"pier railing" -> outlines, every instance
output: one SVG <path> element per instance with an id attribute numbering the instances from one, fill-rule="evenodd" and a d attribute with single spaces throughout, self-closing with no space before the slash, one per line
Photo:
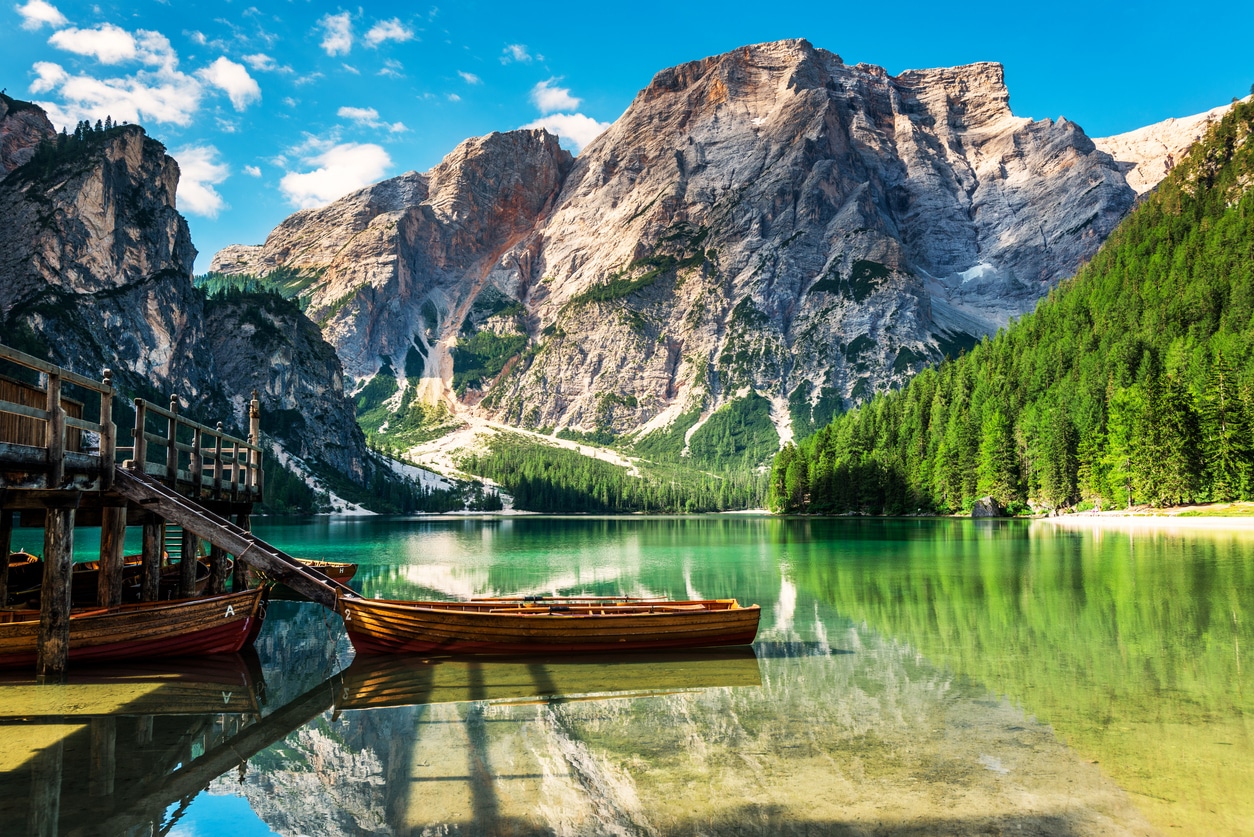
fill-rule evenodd
<path id="1" fill-rule="evenodd" d="M 124 466 L 155 477 L 171 487 L 189 489 L 192 497 L 201 498 L 260 501 L 263 495 L 262 450 L 259 446 L 259 404 L 254 391 L 250 406 L 251 439 L 247 441 L 225 433 L 220 422 L 213 428 L 181 416 L 177 397 L 171 396 L 168 409 L 139 398 L 135 398 L 135 423 L 131 433 L 134 443 L 132 447 L 118 448 L 119 455 L 129 457 Z"/>
<path id="2" fill-rule="evenodd" d="M 107 489 L 111 486 L 115 457 L 116 427 L 112 419 L 112 401 L 114 394 L 110 370 L 105 371 L 103 381 L 95 381 L 0 344 L 0 360 L 18 368 L 40 374 L 41 384 L 33 384 L 5 375 L 0 377 L 0 462 L 6 466 L 6 473 L 21 473 L 20 487 L 59 488 L 69 481 L 74 487 Z M 99 397 L 98 421 L 84 419 L 85 403 L 62 395 L 63 384 L 77 387 Z"/>
<path id="3" fill-rule="evenodd" d="M 238 502 L 260 502 L 263 496 L 262 455 L 260 443 L 260 410 L 256 391 L 249 405 L 250 438 L 246 440 L 224 432 L 221 421 L 213 428 L 180 415 L 178 399 L 172 395 L 167 408 L 139 398 L 134 400 L 135 416 L 131 447 L 119 447 L 113 413 L 114 388 L 111 371 L 105 370 L 102 382 L 90 379 L 7 346 L 0 345 L 0 467 L 0 485 L 16 488 L 43 489 L 67 488 L 90 491 L 110 490 L 117 464 L 145 473 L 193 497 Z M 62 390 L 68 385 L 85 394 L 90 404 L 64 395 Z"/>

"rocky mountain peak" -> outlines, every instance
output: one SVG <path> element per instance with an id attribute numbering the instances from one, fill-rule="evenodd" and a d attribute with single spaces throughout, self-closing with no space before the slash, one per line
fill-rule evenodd
<path id="1" fill-rule="evenodd" d="M 0 180 L 16 168 L 30 161 L 41 142 L 55 136 L 56 130 L 42 109 L 32 103 L 16 100 L 4 94 L 0 94 Z"/>
<path id="2" fill-rule="evenodd" d="M 893 74 L 870 64 L 847 65 L 839 56 L 799 39 L 752 45 L 663 70 L 638 94 L 624 114 L 573 161 L 543 132 L 514 132 L 467 140 L 427 175 L 427 193 L 394 214 L 336 225 L 356 197 L 284 221 L 255 255 L 267 269 L 304 264 L 321 273 L 304 291 L 310 312 L 339 353 L 356 388 L 382 373 L 395 411 L 417 397 L 520 426 L 618 435 L 700 421 L 729 403 L 763 398 L 781 437 L 819 422 L 973 343 L 1023 312 L 1094 252 L 1136 200 L 1120 166 L 1069 120 L 1032 120 L 1014 115 L 1002 65 L 990 62 Z M 242 273 L 231 249 L 215 257 L 215 269 Z"/>

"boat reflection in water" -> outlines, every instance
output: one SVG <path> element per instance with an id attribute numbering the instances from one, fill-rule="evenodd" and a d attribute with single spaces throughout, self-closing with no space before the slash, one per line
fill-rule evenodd
<path id="1" fill-rule="evenodd" d="M 719 687 L 754 687 L 762 685 L 758 661 L 751 646 L 680 651 L 641 652 L 613 655 L 558 655 L 528 658 L 478 656 L 440 658 L 408 655 L 374 655 L 358 657 L 340 676 L 336 708 L 342 710 L 481 701 L 498 702 L 555 702 L 652 696 Z"/>
<path id="2" fill-rule="evenodd" d="M 446 742 L 473 764 L 490 764 L 484 736 L 474 734 L 474 722 L 496 707 L 554 706 L 566 702 L 660 697 L 721 687 L 761 686 L 758 661 L 751 647 L 597 657 L 587 655 L 517 659 L 366 656 L 282 706 L 267 707 L 265 682 L 255 653 L 98 670 L 79 668 L 64 685 L 41 685 L 13 674 L 0 679 L 0 772 L 0 818 L 14 834 L 61 835 L 164 833 L 180 821 L 201 791 L 243 795 L 263 820 L 280 829 L 292 803 L 280 805 L 268 794 L 283 784 L 286 743 L 249 766 L 249 760 L 292 736 L 301 737 L 327 713 L 342 743 L 328 756 L 332 773 L 319 779 L 337 786 L 334 761 L 385 745 L 383 799 L 375 806 L 385 831 L 408 832 L 408 819 L 421 811 L 408 796 L 427 765 L 412 759 L 419 730 L 433 731 L 444 710 L 471 719 L 471 725 L 454 724 L 463 740 Z M 349 815 L 332 795 L 302 797 L 311 820 L 337 821 Z M 492 777 L 481 770 L 440 779 L 461 781 L 465 795 L 482 800 L 484 788 L 509 777 Z"/>

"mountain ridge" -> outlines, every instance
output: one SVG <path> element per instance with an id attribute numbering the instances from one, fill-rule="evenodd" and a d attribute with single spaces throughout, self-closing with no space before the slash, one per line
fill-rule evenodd
<path id="1" fill-rule="evenodd" d="M 794 40 L 747 47 L 659 71 L 616 122 L 571 162 L 550 150 L 527 200 L 511 204 L 503 190 L 480 189 L 461 215 L 445 213 L 416 187 L 408 191 L 409 215 L 425 215 L 427 237 L 444 238 L 461 225 L 506 219 L 517 240 L 498 248 L 468 236 L 460 265 L 413 246 L 413 232 L 385 233 L 374 220 L 346 228 L 362 246 L 342 258 L 284 256 L 278 238 L 320 237 L 309 210 L 291 216 L 261 245 L 227 247 L 213 259 L 214 272 L 242 275 L 289 269 L 304 271 L 297 294 L 344 360 L 353 392 L 384 374 L 397 406 L 437 404 L 521 427 L 618 436 L 667 427 L 695 410 L 700 420 L 754 392 L 767 397 L 781 437 L 800 432 L 974 342 L 1019 315 L 1091 254 L 1135 200 L 1121 167 L 1070 121 L 1034 121 L 1012 114 L 1001 65 L 990 63 L 891 74 Z M 447 196 L 470 195 L 471 160 L 509 183 L 514 165 L 536 161 L 495 134 L 461 145 L 436 168 L 461 185 Z M 377 184 L 316 211 L 347 216 Z M 534 137 L 514 145 L 551 147 L 555 140 Z M 382 300 L 379 286 L 400 291 Z M 415 185 L 429 176 L 406 173 Z"/>

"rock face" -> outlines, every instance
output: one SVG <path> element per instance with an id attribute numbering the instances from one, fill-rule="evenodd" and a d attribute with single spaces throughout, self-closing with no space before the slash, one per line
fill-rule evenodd
<path id="1" fill-rule="evenodd" d="M 972 518 L 996 518 L 1005 516 L 1005 510 L 997 500 L 989 495 L 976 500 L 973 506 L 971 514 Z"/>
<path id="2" fill-rule="evenodd" d="M 194 416 L 247 428 L 245 404 L 253 388 L 262 394 L 263 428 L 293 452 L 305 451 L 342 474 L 364 481 L 365 443 L 343 394 L 341 366 L 332 349 L 293 306 L 241 295 L 210 301 L 192 285 L 191 273 L 196 252 L 175 201 L 179 172 L 176 162 L 138 126 L 127 126 L 60 141 L 58 151 L 35 156 L 28 142 L 9 141 L 19 132 L 6 130 L 4 164 L 9 173 L 0 185 L 0 277 L 0 320 L 5 342 L 92 377 L 111 367 L 121 393 L 162 401 L 175 392 Z M 43 113 L 24 104 L 18 115 Z M 302 424 L 289 414 L 298 410 L 308 419 Z M 12 125 L 13 109 L 2 123 Z"/>
<path id="3" fill-rule="evenodd" d="M 1128 184 L 1140 195 L 1145 193 L 1157 185 L 1182 157 L 1186 155 L 1192 145 L 1202 138 L 1208 128 L 1222 119 L 1231 107 L 1231 103 L 1193 116 L 1170 119 L 1126 133 L 1093 140 L 1096 146 L 1112 156 L 1125 171 Z"/>
<path id="4" fill-rule="evenodd" d="M 0 94 L 0 181 L 13 170 L 30 161 L 42 140 L 55 136 L 55 129 L 42 110 L 32 104 L 15 100 L 4 94 Z"/>
<path id="5" fill-rule="evenodd" d="M 660 72 L 617 122 L 573 161 L 543 132 L 497 134 L 464 143 L 428 175 L 410 173 L 288 219 L 259 247 L 230 247 L 215 256 L 213 269 L 225 273 L 283 273 L 303 295 L 356 387 L 380 371 L 396 376 L 402 390 L 519 425 L 623 433 L 660 428 L 679 417 L 703 414 L 755 392 L 767 398 L 781 437 L 817 423 L 972 343 L 1027 309 L 1099 246 L 1136 199 L 1119 166 L 1071 122 L 1015 118 L 999 64 L 888 74 L 878 66 L 846 66 L 838 56 L 797 40 L 753 46 Z"/>

